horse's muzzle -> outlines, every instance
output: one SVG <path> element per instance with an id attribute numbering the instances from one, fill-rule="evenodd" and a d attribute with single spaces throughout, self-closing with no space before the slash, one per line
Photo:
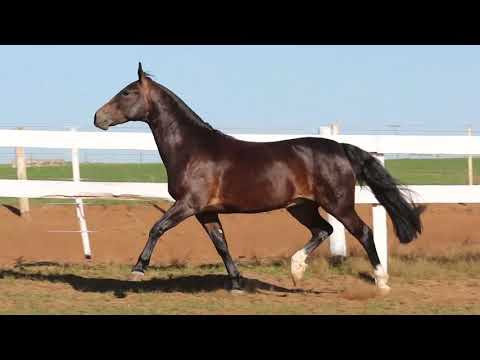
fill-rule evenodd
<path id="1" fill-rule="evenodd" d="M 102 129 L 103 130 L 108 130 L 108 129 L 110 125 L 110 121 L 104 117 L 102 113 L 100 112 L 96 112 L 94 116 L 94 125 L 98 128 Z"/>

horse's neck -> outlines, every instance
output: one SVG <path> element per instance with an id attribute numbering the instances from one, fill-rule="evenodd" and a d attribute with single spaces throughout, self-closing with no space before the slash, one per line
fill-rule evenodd
<path id="1" fill-rule="evenodd" d="M 214 136 L 213 132 L 200 126 L 188 118 L 189 114 L 185 114 L 177 108 L 170 108 L 163 107 L 162 112 L 157 112 L 157 116 L 149 121 L 149 125 L 156 142 L 161 157 L 166 169 L 169 179 L 176 173 L 182 170 L 182 167 L 186 166 L 189 157 L 200 144 L 204 143 L 206 137 Z"/>

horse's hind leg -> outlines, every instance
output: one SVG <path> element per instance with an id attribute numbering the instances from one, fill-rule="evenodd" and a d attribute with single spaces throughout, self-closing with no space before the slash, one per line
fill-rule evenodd
<path id="1" fill-rule="evenodd" d="M 213 213 L 204 213 L 195 215 L 211 239 L 218 253 L 221 257 L 224 263 L 231 280 L 232 286 L 232 292 L 235 293 L 241 292 L 241 285 L 240 283 L 241 279 L 240 274 L 229 252 L 223 229 L 217 214 Z"/>
<path id="2" fill-rule="evenodd" d="M 318 206 L 315 202 L 311 201 L 287 208 L 287 211 L 296 219 L 310 230 L 312 236 L 309 242 L 301 249 L 294 254 L 291 259 L 291 274 L 294 285 L 302 279 L 307 266 L 305 261 L 310 254 L 334 231 L 331 225 L 319 215 Z"/>
<path id="3" fill-rule="evenodd" d="M 365 250 L 374 269 L 374 275 L 377 286 L 380 290 L 386 293 L 391 289 L 387 284 L 388 280 L 388 275 L 384 270 L 381 264 L 378 256 L 373 238 L 372 230 L 363 222 L 356 212 L 352 200 L 351 204 L 340 205 L 335 208 L 325 209 L 332 215 L 336 217 L 355 238 L 357 238 Z"/>

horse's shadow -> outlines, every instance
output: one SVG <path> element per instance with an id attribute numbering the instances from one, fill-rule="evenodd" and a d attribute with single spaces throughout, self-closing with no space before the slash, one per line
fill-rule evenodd
<path id="1" fill-rule="evenodd" d="M 63 283 L 68 284 L 77 291 L 86 292 L 106 293 L 111 292 L 118 298 L 123 298 L 127 296 L 127 293 L 162 292 L 169 293 L 174 292 L 191 293 L 212 292 L 220 290 L 229 290 L 230 281 L 228 276 L 217 274 L 195 275 L 183 275 L 175 277 L 163 278 L 154 278 L 138 282 L 111 278 L 107 278 L 85 277 L 73 274 L 43 274 L 36 272 L 25 271 L 24 267 L 0 270 L 0 279 L 6 277 L 38 281 L 47 281 L 53 283 Z M 255 279 L 243 277 L 242 280 L 245 293 L 258 293 L 264 291 L 272 293 L 278 293 L 282 296 L 301 293 L 318 294 L 327 293 L 332 291 L 321 291 L 297 289 L 290 289 Z"/>

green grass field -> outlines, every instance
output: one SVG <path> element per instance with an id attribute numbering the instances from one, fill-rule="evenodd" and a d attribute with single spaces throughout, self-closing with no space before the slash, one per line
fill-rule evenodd
<path id="1" fill-rule="evenodd" d="M 386 161 L 386 166 L 393 176 L 397 178 L 403 183 L 409 185 L 464 185 L 468 184 L 467 162 L 467 158 L 457 158 L 455 159 L 406 159 L 390 160 Z M 480 158 L 473 158 L 474 180 L 474 184 L 480 184 Z"/>
<path id="2" fill-rule="evenodd" d="M 403 184 L 412 185 L 462 185 L 467 184 L 467 159 L 399 159 L 386 161 L 386 166 L 393 176 L 399 179 Z M 80 166 L 81 177 L 83 181 L 154 182 L 167 182 L 167 175 L 162 163 L 124 164 L 85 163 Z M 59 180 L 68 181 L 72 179 L 72 171 L 71 164 L 63 166 L 31 167 L 27 171 L 28 180 Z M 16 179 L 16 170 L 9 165 L 0 165 L 0 179 Z M 475 184 L 480 184 L 480 158 L 474 158 L 473 164 L 474 168 L 474 178 Z M 90 203 L 117 203 L 122 200 L 89 200 Z M 0 203 L 9 204 L 17 203 L 15 198 L 0 198 Z M 33 202 L 51 202 L 51 200 L 39 199 L 33 199 Z M 71 202 L 71 200 L 54 200 L 58 202 Z"/>
<path id="3" fill-rule="evenodd" d="M 80 165 L 80 173 L 83 181 L 107 181 L 142 182 L 166 182 L 167 178 L 165 168 L 163 164 L 157 163 L 131 164 L 127 163 L 123 164 L 85 163 Z M 70 164 L 62 166 L 31 167 L 27 169 L 27 178 L 33 180 L 72 180 L 72 168 Z M 16 169 L 8 165 L 0 165 L 0 179 L 16 179 Z"/>

